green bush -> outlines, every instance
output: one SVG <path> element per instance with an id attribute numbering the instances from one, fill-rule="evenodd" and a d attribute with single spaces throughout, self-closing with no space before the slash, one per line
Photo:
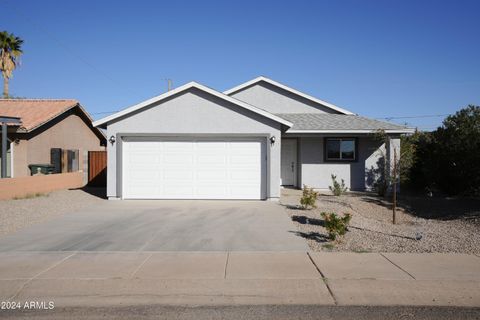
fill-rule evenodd
<path id="1" fill-rule="evenodd" d="M 300 203 L 303 209 L 316 208 L 316 200 L 318 196 L 318 192 L 314 191 L 313 188 L 310 188 L 305 185 L 303 187 L 303 192 L 302 196 L 300 200 Z"/>
<path id="2" fill-rule="evenodd" d="M 322 212 L 321 215 L 325 222 L 325 227 L 331 240 L 336 240 L 337 236 L 341 236 L 345 235 L 346 231 L 351 219 L 351 215 L 347 213 L 342 218 L 334 213 L 330 213 Z"/>
<path id="3" fill-rule="evenodd" d="M 347 191 L 347 187 L 345 185 L 344 178 L 343 180 L 342 178 L 340 183 L 335 179 L 337 178 L 336 175 L 332 174 L 331 177 L 333 186 L 329 186 L 330 191 L 336 196 L 339 196 L 343 194 Z"/>

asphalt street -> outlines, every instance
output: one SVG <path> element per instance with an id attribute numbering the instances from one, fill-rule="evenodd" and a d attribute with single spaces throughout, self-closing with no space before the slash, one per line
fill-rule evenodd
<path id="1" fill-rule="evenodd" d="M 120 305 L 116 307 L 82 307 L 62 308 L 46 311 L 37 310 L 17 311 L 5 311 L 0 314 L 1 319 L 116 319 L 159 319 L 182 320 L 193 319 L 197 320 L 206 319 L 254 319 L 258 320 L 265 319 L 300 319 L 305 320 L 314 319 L 375 320 L 398 319 L 405 320 L 409 319 L 432 320 L 460 319 L 467 320 L 480 319 L 480 308 L 436 307 L 402 307 L 398 306 L 386 307 L 338 306 L 292 305 L 236 306 L 189 307 L 153 305 L 143 306 L 124 306 Z"/>

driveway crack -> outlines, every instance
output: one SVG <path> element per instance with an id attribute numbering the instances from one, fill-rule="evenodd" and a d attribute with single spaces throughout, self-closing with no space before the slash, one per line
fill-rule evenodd
<path id="1" fill-rule="evenodd" d="M 146 262 L 152 257 L 153 253 L 150 253 L 144 260 L 132 273 L 130 277 L 131 278 L 133 278 L 135 275 Z"/>
<path id="2" fill-rule="evenodd" d="M 35 275 L 31 278 L 28 279 L 17 291 L 9 300 L 12 301 L 16 299 L 16 298 L 25 287 L 32 281 L 38 277 L 42 274 L 43 274 L 59 265 L 68 259 L 76 254 L 77 254 L 77 252 L 73 252 L 73 253 L 64 258 L 50 266 L 44 270 L 41 271 Z"/>
<path id="3" fill-rule="evenodd" d="M 229 253 L 231 252 L 227 252 L 226 260 L 225 264 L 224 273 L 224 279 L 226 279 L 227 271 L 228 264 L 229 260 Z"/>

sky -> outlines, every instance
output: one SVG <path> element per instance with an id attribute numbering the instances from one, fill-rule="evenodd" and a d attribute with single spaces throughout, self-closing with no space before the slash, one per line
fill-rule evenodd
<path id="1" fill-rule="evenodd" d="M 243 1 L 34 1 L 0 0 L 0 30 L 6 30 L 24 39 L 22 62 L 10 83 L 11 95 L 28 98 L 76 98 L 96 119 L 165 92 L 168 78 L 177 87 L 190 81 L 197 81 L 221 92 L 258 76 L 262 75 L 361 115 L 376 118 L 396 118 L 389 120 L 429 131 L 440 125 L 444 117 L 470 104 L 480 105 L 480 27 L 478 23 L 480 1 L 337 0 Z"/>

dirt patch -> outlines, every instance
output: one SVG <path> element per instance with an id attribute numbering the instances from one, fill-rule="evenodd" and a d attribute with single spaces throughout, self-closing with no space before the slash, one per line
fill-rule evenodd
<path id="1" fill-rule="evenodd" d="M 96 204 L 104 201 L 102 197 L 103 193 L 101 189 L 77 189 L 73 190 L 65 190 L 57 191 L 46 194 L 33 194 L 23 199 L 11 200 L 0 200 L 0 236 L 9 234 L 34 224 L 42 222 L 67 213 L 76 211 L 84 207 Z"/>
<path id="2" fill-rule="evenodd" d="M 455 215 L 456 219 L 452 219 L 452 215 L 448 214 L 448 207 L 443 208 L 447 211 L 444 215 L 437 212 L 442 211 L 441 203 L 436 205 L 436 217 L 442 217 L 446 219 L 429 219 L 412 215 L 416 203 L 420 202 L 420 198 L 410 201 L 408 206 L 397 208 L 397 225 L 392 225 L 392 215 L 391 204 L 381 198 L 365 193 L 354 193 L 337 197 L 327 194 L 321 194 L 317 201 L 317 208 L 312 210 L 302 210 L 297 207 L 301 192 L 300 190 L 283 190 L 281 203 L 286 207 L 288 213 L 297 227 L 297 235 L 305 238 L 312 250 L 317 251 L 384 252 L 425 252 L 480 253 L 480 220 L 476 213 L 475 204 L 470 210 L 466 206 L 460 211 L 462 215 Z M 338 242 L 333 243 L 329 240 L 320 215 L 321 212 L 334 212 L 338 214 L 348 213 L 353 215 L 348 233 Z M 424 204 L 423 212 L 435 212 Z M 431 204 L 433 200 L 429 200 Z"/>

